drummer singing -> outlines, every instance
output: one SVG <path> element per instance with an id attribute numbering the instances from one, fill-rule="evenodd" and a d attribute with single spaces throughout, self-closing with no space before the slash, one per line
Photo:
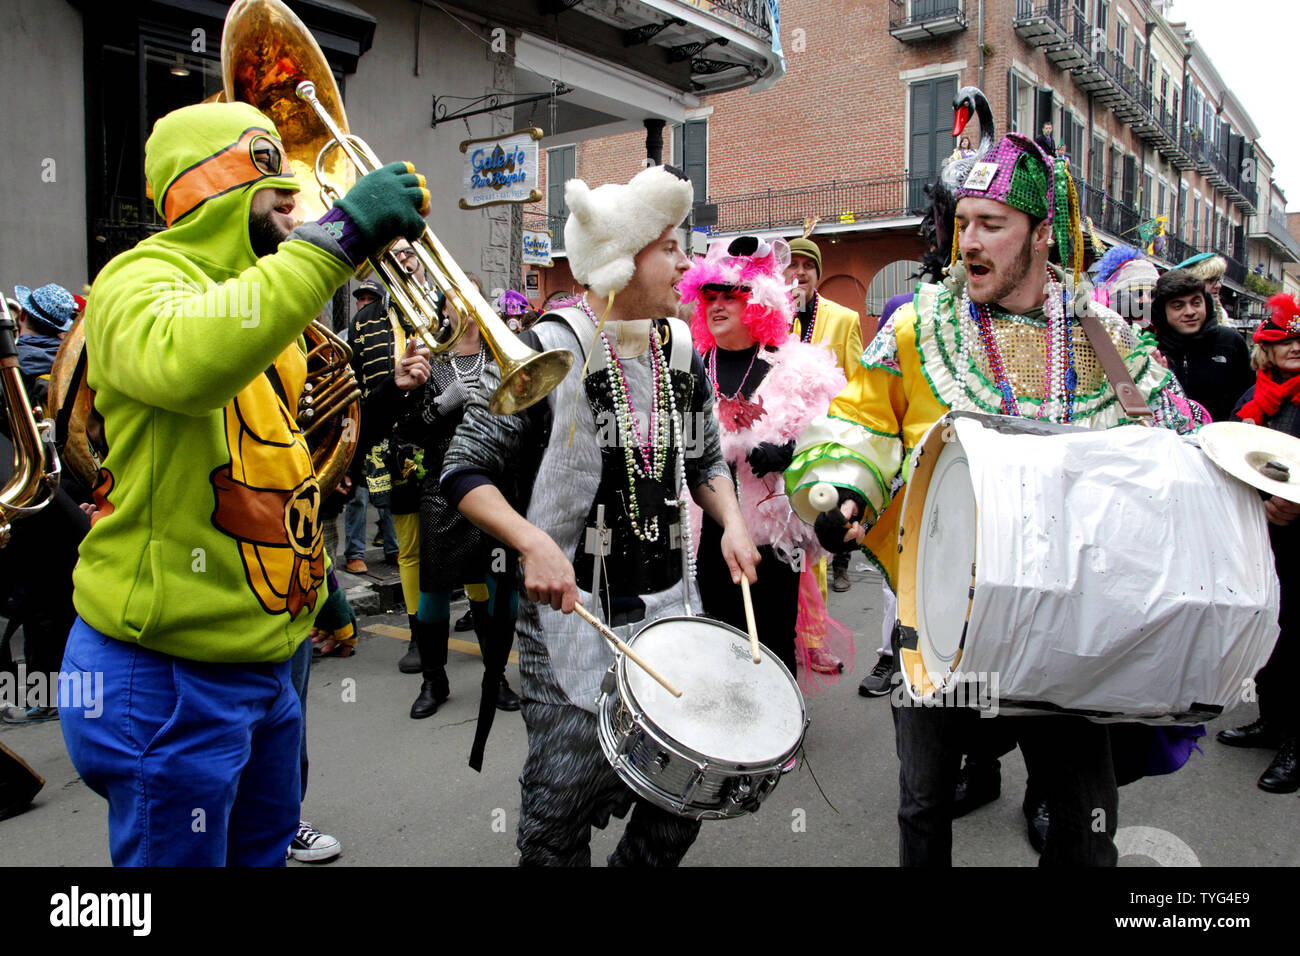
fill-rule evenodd
<path id="1" fill-rule="evenodd" d="M 898 309 L 862 355 L 863 370 L 800 438 L 786 481 L 792 504 L 805 520 L 815 520 L 819 538 L 829 550 L 853 549 L 860 542 L 888 576 L 893 576 L 902 493 L 890 497 L 891 482 L 926 431 L 951 408 L 1023 416 L 1099 430 L 1129 421 L 1077 317 L 1083 308 L 1067 288 L 1063 271 L 1048 265 L 1050 243 L 1077 273 L 1082 245 L 1077 208 L 1056 208 L 1056 196 L 1068 196 L 1065 161 L 1052 161 L 1029 139 L 1010 133 L 975 167 L 958 191 L 955 230 L 961 255 L 941 285 L 920 284 L 912 303 Z M 1044 784 L 1052 824 L 1042 858 L 1044 864 L 1114 865 L 1117 791 L 1106 729 L 1078 716 L 997 718 L 1012 721 L 1030 773 Z M 901 706 L 906 695 L 895 694 L 896 749 L 900 760 L 900 860 L 903 865 L 951 865 L 952 805 L 966 722 L 975 718 L 975 710 Z M 1180 392 L 1170 372 L 1152 359 L 1153 343 L 1141 340 L 1116 313 L 1094 304 L 1090 306 L 1159 425 L 1188 432 L 1192 425 L 1171 400 Z M 838 487 L 839 507 L 819 517 L 807 498 L 819 481 Z M 915 646 L 914 629 L 895 629 L 895 645 Z"/>
<path id="2" fill-rule="evenodd" d="M 626 638 L 641 625 L 683 612 L 690 577 L 682 567 L 688 527 L 678 489 L 687 484 L 695 501 L 722 527 L 721 550 L 737 585 L 742 573 L 755 582 L 758 556 L 740 513 L 711 410 L 712 394 L 686 325 L 671 316 L 679 304 L 677 285 L 688 267 L 679 229 L 693 202 L 691 184 L 666 167 L 651 167 L 626 184 L 589 189 L 580 179 L 567 183 L 565 245 L 574 276 L 588 289 L 579 306 L 548 312 L 523 337 L 533 347 L 570 349 L 578 359 L 565 381 L 525 413 L 491 416 L 483 398 L 497 386 L 497 367 L 489 365 L 444 460 L 442 483 L 448 499 L 479 527 L 520 554 L 527 600 L 521 602 L 518 627 L 523 705 L 530 747 L 521 777 L 522 800 L 518 839 L 522 865 L 590 865 L 590 830 L 636 806 L 610 865 L 676 865 L 693 843 L 700 823 L 664 812 L 627 789 L 604 757 L 598 739 L 595 701 L 613 657 L 603 637 L 571 612 L 579 599 Z M 517 490 L 502 487 L 507 474 L 521 484 Z"/>

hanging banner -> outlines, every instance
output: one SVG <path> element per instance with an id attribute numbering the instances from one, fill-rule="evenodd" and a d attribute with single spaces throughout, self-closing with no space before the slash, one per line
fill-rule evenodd
<path id="1" fill-rule="evenodd" d="M 459 203 L 461 209 L 471 209 L 494 204 L 535 202 L 543 198 L 538 183 L 538 142 L 544 134 L 540 128 L 530 128 L 501 136 L 465 141 L 459 145 L 465 156 L 462 197 Z"/>
<path id="2" fill-rule="evenodd" d="M 552 233 L 548 230 L 539 230 L 524 228 L 522 232 L 522 264 L 535 266 L 548 267 L 554 265 L 551 252 Z"/>

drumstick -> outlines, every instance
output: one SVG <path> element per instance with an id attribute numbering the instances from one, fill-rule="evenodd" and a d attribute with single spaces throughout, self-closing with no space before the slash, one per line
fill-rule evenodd
<path id="1" fill-rule="evenodd" d="M 755 619 L 753 609 L 750 585 L 746 575 L 742 571 L 740 581 L 747 624 L 751 645 L 752 660 L 754 664 L 759 664 L 761 659 Z"/>
<path id="2" fill-rule="evenodd" d="M 626 656 L 635 663 L 666 690 L 676 698 L 680 698 L 683 693 L 665 679 L 643 660 L 624 642 L 610 629 L 590 613 L 580 602 L 576 602 L 574 610 L 581 617 L 595 628 L 608 640 L 612 643 Z"/>

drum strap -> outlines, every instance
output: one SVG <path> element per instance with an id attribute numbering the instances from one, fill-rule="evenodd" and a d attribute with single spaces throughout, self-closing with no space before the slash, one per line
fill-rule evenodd
<path id="1" fill-rule="evenodd" d="M 1090 307 L 1079 317 L 1079 321 L 1100 363 L 1107 378 L 1113 387 L 1122 410 L 1129 419 L 1151 419 L 1154 415 L 1135 383 L 1112 340 Z"/>

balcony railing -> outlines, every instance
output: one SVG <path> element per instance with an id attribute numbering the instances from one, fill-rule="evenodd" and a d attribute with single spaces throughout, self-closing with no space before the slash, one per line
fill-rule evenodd
<path id="1" fill-rule="evenodd" d="M 746 31 L 761 39 L 770 39 L 771 35 L 768 18 L 768 0 L 683 0 L 683 2 L 732 22 Z"/>
<path id="2" fill-rule="evenodd" d="M 1249 236 L 1253 239 L 1260 239 L 1271 242 L 1285 256 L 1289 256 L 1292 262 L 1300 262 L 1300 245 L 1290 233 L 1285 213 L 1281 215 L 1271 212 L 1266 216 L 1261 214 L 1252 218 Z"/>
<path id="3" fill-rule="evenodd" d="M 1095 227 L 1115 237 L 1123 244 L 1139 246 L 1138 226 L 1154 218 L 1127 204 L 1108 196 L 1104 190 L 1076 178 L 1075 183 L 1082 211 L 1091 218 Z M 1157 238 L 1155 255 L 1173 265 L 1201 252 L 1211 251 L 1223 257 L 1227 264 L 1226 277 L 1240 284 L 1244 282 L 1247 269 L 1242 261 L 1245 251 L 1216 248 L 1214 242 L 1199 245 L 1188 242 L 1172 232 L 1167 233 Z"/>
<path id="4" fill-rule="evenodd" d="M 718 222 L 710 232 L 727 234 L 799 227 L 808 217 L 817 216 L 828 225 L 920 216 L 926 204 L 924 189 L 934 178 L 899 175 L 871 180 L 836 181 L 811 186 L 785 189 L 770 189 L 740 195 L 709 199 L 718 207 Z"/>
<path id="5" fill-rule="evenodd" d="M 963 0 L 891 0 L 889 28 L 891 35 L 903 42 L 925 39 L 966 29 L 967 23 Z"/>

